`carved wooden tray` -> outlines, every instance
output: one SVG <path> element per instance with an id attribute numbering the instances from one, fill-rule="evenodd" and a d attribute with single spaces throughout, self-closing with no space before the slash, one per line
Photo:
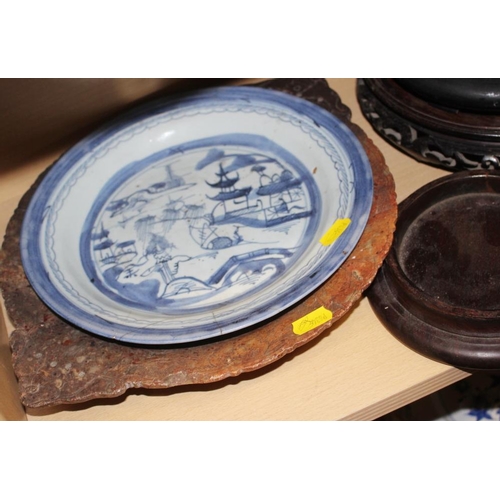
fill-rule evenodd
<path id="1" fill-rule="evenodd" d="M 252 327 L 218 339 L 164 347 L 141 347 L 101 338 L 77 328 L 54 314 L 38 297 L 28 283 L 22 267 L 19 246 L 20 230 L 26 208 L 44 173 L 22 199 L 8 226 L 0 257 L 0 286 L 7 311 L 14 328 L 10 338 L 14 370 L 18 378 L 21 401 L 27 407 L 38 407 L 81 402 L 104 397 L 116 397 L 131 388 L 157 389 L 192 384 L 205 384 L 259 369 L 276 361 L 317 337 L 348 312 L 373 280 L 391 246 L 397 213 L 394 182 L 382 155 L 360 128 L 350 122 L 350 111 L 323 79 L 287 79 L 266 81 L 262 86 L 296 95 L 319 105 L 341 118 L 355 134 L 366 151 L 372 167 L 374 183 L 373 203 L 366 228 L 351 255 L 330 279 L 300 302 L 271 319 Z M 306 329 L 297 328 L 297 322 L 304 318 L 311 325 Z M 316 311 L 316 317 L 311 320 L 309 314 Z"/>

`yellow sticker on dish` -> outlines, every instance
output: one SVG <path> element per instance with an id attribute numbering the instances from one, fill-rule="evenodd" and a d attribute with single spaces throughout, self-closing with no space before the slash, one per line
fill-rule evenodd
<path id="1" fill-rule="evenodd" d="M 347 228 L 350 225 L 351 221 L 348 217 L 344 219 L 337 219 L 335 222 L 322 237 L 320 240 L 320 243 L 325 246 L 331 245 L 335 241 L 336 241 Z"/>
<path id="2" fill-rule="evenodd" d="M 322 306 L 317 309 L 297 320 L 292 323 L 293 332 L 298 335 L 301 335 L 308 332 L 317 327 L 327 322 L 332 319 L 333 315 L 331 311 L 327 309 L 323 306 Z"/>

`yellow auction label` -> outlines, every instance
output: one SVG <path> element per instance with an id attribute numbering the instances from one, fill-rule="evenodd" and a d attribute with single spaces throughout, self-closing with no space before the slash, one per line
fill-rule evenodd
<path id="1" fill-rule="evenodd" d="M 348 217 L 344 219 L 337 219 L 335 222 L 322 237 L 320 240 L 320 243 L 325 246 L 331 245 L 335 241 L 338 239 L 347 228 L 350 225 L 351 221 Z"/>
<path id="2" fill-rule="evenodd" d="M 292 323 L 293 332 L 298 335 L 301 335 L 308 332 L 317 327 L 327 322 L 332 319 L 333 315 L 331 311 L 327 309 L 323 306 L 309 313 L 301 318 L 297 320 Z"/>

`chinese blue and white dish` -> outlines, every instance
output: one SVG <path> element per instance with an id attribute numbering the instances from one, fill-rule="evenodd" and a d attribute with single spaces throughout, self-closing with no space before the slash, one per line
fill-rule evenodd
<path id="1" fill-rule="evenodd" d="M 338 119 L 313 103 L 275 91 L 255 88 L 237 87 L 206 90 L 154 102 L 121 117 L 74 146 L 52 167 L 36 191 L 25 216 L 21 238 L 22 261 L 28 278 L 40 298 L 59 315 L 87 331 L 109 338 L 140 344 L 174 344 L 216 337 L 248 327 L 276 315 L 316 289 L 338 269 L 358 242 L 368 219 L 373 193 L 371 168 L 365 152 L 353 133 Z M 351 219 L 348 228 L 329 246 L 319 241 L 337 219 Z"/>

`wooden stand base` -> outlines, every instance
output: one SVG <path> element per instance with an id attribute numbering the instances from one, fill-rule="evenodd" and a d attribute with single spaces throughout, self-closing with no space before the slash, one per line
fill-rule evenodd
<path id="1" fill-rule="evenodd" d="M 368 292 L 370 302 L 377 315 L 394 336 L 413 349 L 428 357 L 469 371 L 482 370 L 500 370 L 500 307 L 498 300 L 500 293 L 500 263 L 497 257 L 500 240 L 496 229 L 500 223 L 500 172 L 462 172 L 443 177 L 421 188 L 401 203 L 394 243 L 373 285 Z"/>
<path id="2" fill-rule="evenodd" d="M 466 111 L 438 106 L 408 90 L 399 81 L 392 79 L 358 79 L 357 84 L 357 97 L 364 115 L 378 133 L 391 144 L 419 161 L 452 171 L 481 169 L 482 170 L 500 170 L 500 115 L 484 111 Z"/>

